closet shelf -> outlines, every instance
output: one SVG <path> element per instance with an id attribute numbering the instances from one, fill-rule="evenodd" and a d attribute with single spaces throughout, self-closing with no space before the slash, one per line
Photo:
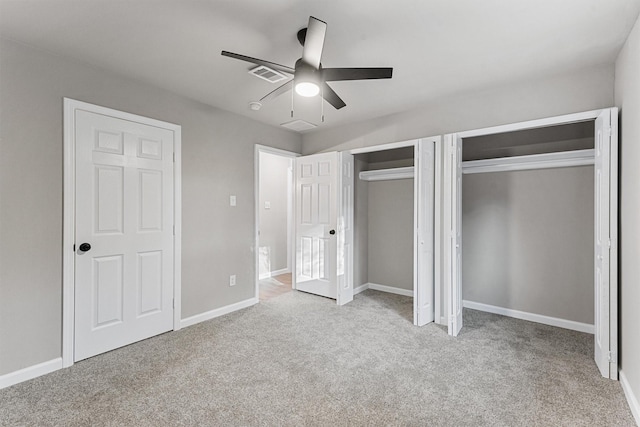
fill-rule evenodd
<path id="1" fill-rule="evenodd" d="M 373 170 L 367 171 L 363 171 L 359 173 L 359 177 L 361 180 L 368 181 L 396 180 L 403 179 L 410 179 L 414 178 L 414 166 L 404 167 L 386 169 Z"/>
<path id="2" fill-rule="evenodd" d="M 509 157 L 469 161 L 462 161 L 462 174 L 468 174 L 493 172 L 516 171 L 542 169 L 560 168 L 589 165 L 593 165 L 595 160 L 595 149 L 588 149 L 584 150 L 579 150 L 540 154 Z"/>

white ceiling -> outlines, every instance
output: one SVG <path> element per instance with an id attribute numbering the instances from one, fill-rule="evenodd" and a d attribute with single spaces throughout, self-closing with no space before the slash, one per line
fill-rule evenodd
<path id="1" fill-rule="evenodd" d="M 295 117 L 317 124 L 322 129 L 411 109 L 451 94 L 526 79 L 543 77 L 613 62 L 640 11 L 640 0 L 393 0 L 208 0 L 0 0 L 0 35 L 152 84 L 199 101 L 276 126 L 290 120 L 291 95 L 284 95 L 255 112 L 249 109 L 248 102 L 259 99 L 277 86 L 249 75 L 250 64 L 220 56 L 220 50 L 226 50 L 290 66 L 302 55 L 295 33 L 306 25 L 310 14 L 327 22 L 328 26 L 322 62 L 325 67 L 394 66 L 394 75 L 392 80 L 336 82 L 331 84 L 348 106 L 338 111 L 324 103 L 325 123 L 320 123 L 320 103 L 318 99 L 295 98 Z"/>

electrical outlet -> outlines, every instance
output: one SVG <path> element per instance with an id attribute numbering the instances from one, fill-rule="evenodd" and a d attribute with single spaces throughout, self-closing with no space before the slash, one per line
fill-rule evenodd
<path id="1" fill-rule="evenodd" d="M 229 286 L 235 286 L 236 284 L 236 275 L 230 275 L 229 280 Z"/>
<path id="2" fill-rule="evenodd" d="M 236 206 L 236 196 L 234 195 L 230 195 L 230 206 Z"/>

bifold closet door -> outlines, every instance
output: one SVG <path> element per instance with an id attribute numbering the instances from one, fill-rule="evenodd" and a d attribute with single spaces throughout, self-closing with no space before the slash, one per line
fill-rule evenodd
<path id="1" fill-rule="evenodd" d="M 457 336 L 463 325 L 462 312 L 462 249 L 461 245 L 462 225 L 462 138 L 456 134 L 447 134 L 445 138 L 444 185 L 445 193 L 443 211 L 443 215 L 445 235 L 443 236 L 444 244 L 444 282 L 448 289 L 449 298 L 448 315 L 448 333 L 453 336 Z"/>
<path id="2" fill-rule="evenodd" d="M 434 321 L 434 196 L 435 164 L 434 160 L 435 150 L 434 140 L 424 139 L 418 142 L 415 147 L 414 190 L 414 325 L 421 326 Z"/>
<path id="3" fill-rule="evenodd" d="M 618 379 L 617 346 L 617 193 L 618 160 L 617 108 L 604 110 L 595 121 L 595 156 L 594 179 L 595 189 L 594 272 L 595 320 L 594 358 L 602 376 L 613 379 Z"/>

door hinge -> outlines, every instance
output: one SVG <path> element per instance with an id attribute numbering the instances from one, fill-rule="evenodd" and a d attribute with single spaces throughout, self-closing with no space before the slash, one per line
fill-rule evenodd
<path id="1" fill-rule="evenodd" d="M 76 244 L 74 244 L 73 246 L 73 250 L 75 253 L 76 249 Z"/>
<path id="2" fill-rule="evenodd" d="M 453 324 L 455 320 L 455 315 L 450 315 L 449 320 L 449 324 L 452 325 L 453 325 Z"/>
<path id="3" fill-rule="evenodd" d="M 176 160 L 176 154 L 174 151 L 173 156 L 173 161 L 175 164 Z"/>
<path id="4" fill-rule="evenodd" d="M 617 355 L 615 352 L 609 351 L 608 353 L 607 351 L 607 356 L 608 362 L 612 363 L 616 363 L 617 361 Z"/>
<path id="5" fill-rule="evenodd" d="M 174 310 L 175 308 L 175 299 L 172 300 L 172 306 Z"/>
<path id="6" fill-rule="evenodd" d="M 176 233 L 175 230 L 176 232 L 175 227 L 175 223 L 173 226 L 173 233 L 174 237 Z"/>

